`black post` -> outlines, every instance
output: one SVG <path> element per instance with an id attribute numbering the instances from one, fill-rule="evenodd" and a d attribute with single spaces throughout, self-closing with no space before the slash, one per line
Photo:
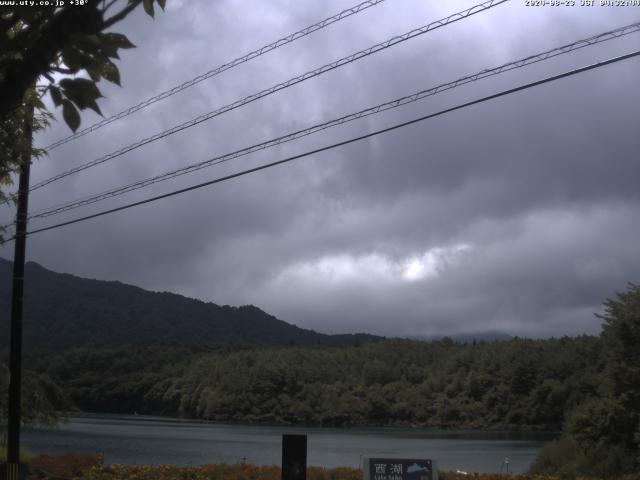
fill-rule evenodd
<path id="1" fill-rule="evenodd" d="M 282 480 L 306 480 L 307 442 L 307 435 L 283 435 L 282 440 Z"/>
<path id="2" fill-rule="evenodd" d="M 26 245 L 26 229 L 27 221 L 32 132 L 33 114 L 33 107 L 29 107 L 29 112 L 25 120 L 24 133 L 27 143 L 27 150 L 24 154 L 20 168 L 18 198 L 17 208 L 11 308 L 10 347 L 10 369 L 8 415 L 7 480 L 17 480 L 20 475 L 19 467 L 20 457 L 21 394 L 22 369 L 21 365 L 22 355 L 22 328 L 23 306 L 24 272 Z"/>

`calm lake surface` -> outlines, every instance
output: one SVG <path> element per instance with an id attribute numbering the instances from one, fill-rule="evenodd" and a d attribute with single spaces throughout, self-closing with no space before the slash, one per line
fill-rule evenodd
<path id="1" fill-rule="evenodd" d="M 281 436 L 285 433 L 308 434 L 308 464 L 326 467 L 348 466 L 358 468 L 363 456 L 401 456 L 435 459 L 439 469 L 487 472 L 500 472 L 505 457 L 509 457 L 509 470 L 517 474 L 528 468 L 544 442 L 555 437 L 552 433 L 526 433 L 394 428 L 348 428 L 344 429 L 224 425 L 170 418 L 144 416 L 88 415 L 75 417 L 55 430 L 39 429 L 27 429 L 22 436 L 23 443 L 34 453 L 53 454 L 68 452 L 105 453 L 105 463 L 196 465 L 211 463 L 239 463 L 245 456 L 246 462 L 260 465 L 281 464 Z"/>

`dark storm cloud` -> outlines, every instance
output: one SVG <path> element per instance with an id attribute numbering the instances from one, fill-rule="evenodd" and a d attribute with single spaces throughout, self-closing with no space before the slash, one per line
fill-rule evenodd
<path id="1" fill-rule="evenodd" d="M 414 336 L 490 330 L 533 336 L 599 331 L 594 313 L 604 298 L 640 276 L 637 217 L 639 213 L 637 110 L 638 60 L 631 61 L 469 108 L 363 142 L 172 199 L 31 237 L 28 250 L 31 258 L 55 270 L 133 283 L 147 288 L 174 291 L 223 304 L 253 303 L 289 322 L 327 332 L 369 331 L 373 333 Z M 436 31 L 261 100 L 34 193 L 31 210 L 76 198 L 196 162 L 472 73 L 629 23 L 636 9 L 595 8 L 527 8 L 517 0 Z M 346 7 L 353 2 L 174 2 L 152 22 L 139 11 L 120 26 L 139 47 L 124 54 L 120 65 L 124 89 L 105 85 L 103 111 L 113 113 Z M 33 169 L 35 182 L 350 53 L 474 4 L 470 2 L 391 1 L 223 74 L 54 151 Z M 348 138 L 638 48 L 637 34 L 506 74 L 477 82 L 411 105 L 220 166 L 46 221 L 32 222 L 38 226 L 168 191 Z M 60 123 L 37 140 L 44 145 L 68 133 Z M 85 126 L 98 118 L 86 116 Z"/>

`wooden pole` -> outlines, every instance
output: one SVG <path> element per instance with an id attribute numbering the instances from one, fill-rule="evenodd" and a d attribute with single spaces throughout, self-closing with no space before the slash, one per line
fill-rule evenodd
<path id="1" fill-rule="evenodd" d="M 282 438 L 282 480 L 306 480 L 307 456 L 307 435 L 301 435 L 285 434 Z"/>
<path id="2" fill-rule="evenodd" d="M 7 476 L 8 480 L 18 480 L 20 476 L 20 443 L 21 409 L 22 361 L 22 331 L 24 280 L 24 273 L 26 246 L 26 234 L 32 138 L 33 114 L 33 105 L 28 107 L 28 113 L 25 119 L 24 132 L 27 148 L 23 155 L 20 167 L 17 209 L 11 307 L 10 346 L 10 368 L 8 411 Z"/>

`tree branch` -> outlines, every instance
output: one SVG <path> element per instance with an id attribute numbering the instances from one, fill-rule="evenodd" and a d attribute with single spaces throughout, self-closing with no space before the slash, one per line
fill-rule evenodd
<path id="1" fill-rule="evenodd" d="M 103 3 L 103 13 L 107 13 L 105 12 L 114 5 L 118 0 L 111 0 L 108 4 L 104 5 L 104 0 Z"/>
<path id="2" fill-rule="evenodd" d="M 74 74 L 78 72 L 78 70 L 74 70 L 66 68 L 60 67 L 52 67 L 51 70 L 59 73 L 66 74 Z"/>
<path id="3" fill-rule="evenodd" d="M 114 24 L 122 20 L 132 11 L 139 5 L 142 3 L 142 0 L 133 0 L 128 6 L 124 8 L 119 12 L 103 22 L 104 26 L 104 29 L 108 28 Z"/>
<path id="4" fill-rule="evenodd" d="M 4 77 L 0 79 L 0 91 L 4 94 L 0 95 L 0 118 L 2 118 L 22 103 L 24 93 L 30 86 L 34 84 L 39 76 L 49 72 L 59 53 L 68 44 L 77 33 L 98 33 L 103 29 L 101 12 L 94 7 L 99 0 L 90 1 L 84 8 L 66 7 L 53 15 L 42 27 L 23 50 L 23 58 L 14 58 L 7 61 L 3 64 Z"/>
<path id="5" fill-rule="evenodd" d="M 6 16 L 0 16 L 0 31 L 7 34 L 9 30 L 17 24 L 19 20 L 19 16 L 14 13 Z"/>

